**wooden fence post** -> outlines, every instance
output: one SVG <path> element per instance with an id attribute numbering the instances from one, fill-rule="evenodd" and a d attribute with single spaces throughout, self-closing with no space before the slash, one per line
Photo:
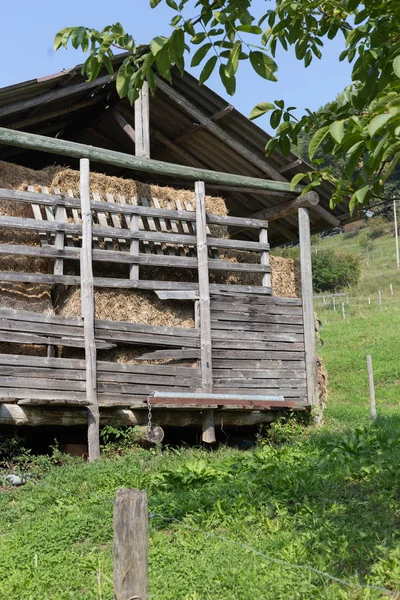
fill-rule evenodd
<path id="1" fill-rule="evenodd" d="M 298 212 L 300 252 L 302 298 L 304 329 L 305 357 L 306 361 L 307 389 L 308 403 L 313 406 L 319 406 L 318 382 L 317 377 L 317 365 L 316 344 L 313 296 L 312 271 L 309 210 L 306 208 L 299 208 Z"/>
<path id="2" fill-rule="evenodd" d="M 374 381 L 372 363 L 372 359 L 371 355 L 368 355 L 367 358 L 368 382 L 369 380 L 370 403 L 370 412 L 372 421 L 377 419 L 376 407 L 375 396 Z"/>
<path id="3" fill-rule="evenodd" d="M 148 508 L 146 492 L 135 489 L 122 488 L 117 491 L 114 503 L 114 600 L 148 600 Z"/>
<path id="4" fill-rule="evenodd" d="M 260 263 L 263 265 L 270 266 L 269 251 L 265 251 L 261 253 Z M 268 229 L 261 229 L 259 235 L 259 243 L 268 243 Z M 262 279 L 262 285 L 265 287 L 271 287 L 271 277 L 270 273 L 264 273 Z"/>
<path id="5" fill-rule="evenodd" d="M 95 334 L 94 327 L 95 311 L 92 260 L 92 218 L 90 200 L 90 168 L 89 159 L 80 159 L 80 187 L 82 222 L 82 243 L 80 264 L 81 268 L 81 290 L 82 312 L 84 328 L 85 355 L 86 367 L 86 396 L 88 403 L 88 457 L 91 462 L 100 457 L 99 427 L 100 421 L 97 394 L 97 364 Z"/>
<path id="6" fill-rule="evenodd" d="M 196 226 L 199 293 L 200 325 L 201 351 L 201 365 L 202 391 L 206 393 L 213 393 L 212 362 L 211 321 L 209 283 L 208 252 L 206 225 L 205 190 L 204 182 L 198 180 L 195 184 L 196 210 Z M 202 420 L 202 441 L 213 444 L 216 440 L 215 435 L 214 410 L 204 410 Z"/>

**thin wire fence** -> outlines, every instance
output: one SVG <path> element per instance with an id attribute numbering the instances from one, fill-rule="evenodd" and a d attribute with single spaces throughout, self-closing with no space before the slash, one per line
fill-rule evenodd
<path id="1" fill-rule="evenodd" d="M 192 525 L 184 520 L 154 512 L 149 511 L 149 520 L 160 519 L 164 521 L 180 525 L 186 529 L 223 542 L 241 548 L 247 552 L 250 552 L 269 562 L 276 564 L 288 569 L 293 570 L 305 571 L 313 573 L 340 585 L 354 589 L 363 590 L 379 591 L 393 598 L 400 599 L 400 593 L 378 585 L 365 584 L 348 581 L 306 564 L 291 563 L 282 559 L 263 552 L 246 543 L 237 540 L 211 531 L 207 531 L 197 526 Z M 62 495 L 70 497 L 70 491 L 66 491 L 49 484 L 40 483 L 35 485 L 39 486 L 44 489 L 49 489 Z M 90 494 L 91 497 L 110 506 L 114 504 L 114 499 L 104 497 L 98 494 Z M 109 580 L 109 577 L 104 573 L 98 572 L 97 577 L 99 581 L 101 576 Z M 160 594 L 148 594 L 148 598 L 161 598 Z M 87 494 L 80 497 L 75 495 L 75 500 L 83 500 L 87 499 Z M 189 521 L 193 515 L 186 515 L 186 517 Z M 11 535 L 11 532 L 4 535 Z"/>

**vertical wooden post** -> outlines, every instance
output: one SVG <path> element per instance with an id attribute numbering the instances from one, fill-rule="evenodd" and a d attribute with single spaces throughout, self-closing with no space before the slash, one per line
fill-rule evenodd
<path id="1" fill-rule="evenodd" d="M 148 600 L 148 509 L 146 492 L 135 489 L 128 489 L 124 488 L 117 491 L 114 503 L 114 600 Z"/>
<path id="2" fill-rule="evenodd" d="M 135 155 L 147 158 L 150 158 L 150 130 L 149 107 L 149 96 L 150 96 L 148 83 L 144 81 L 138 100 L 136 100 L 134 105 L 135 117 Z"/>
<path id="3" fill-rule="evenodd" d="M 319 406 L 319 401 L 317 371 L 316 341 L 313 299 L 312 269 L 309 210 L 307 208 L 298 208 L 298 214 L 299 230 L 300 252 L 301 277 L 304 332 L 305 353 L 306 365 L 307 389 L 308 403 L 313 406 Z"/>
<path id="4" fill-rule="evenodd" d="M 259 243 L 268 243 L 268 229 L 261 229 L 259 235 Z M 265 251 L 261 253 L 260 264 L 269 266 L 270 262 L 269 257 L 269 251 Z M 262 286 L 267 287 L 271 287 L 271 277 L 270 273 L 264 273 L 262 279 Z"/>
<path id="5" fill-rule="evenodd" d="M 378 303 L 380 307 L 382 304 L 382 296 L 380 288 L 378 291 Z"/>
<path id="6" fill-rule="evenodd" d="M 395 233 L 396 253 L 396 260 L 397 268 L 400 268 L 399 244 L 398 237 L 397 215 L 396 205 L 396 201 L 393 201 L 394 222 Z"/>
<path id="7" fill-rule="evenodd" d="M 205 188 L 203 181 L 196 181 L 195 186 L 196 208 L 196 225 L 199 295 L 200 323 L 201 353 L 202 392 L 212 393 L 213 389 L 212 364 L 211 325 L 210 298 L 209 287 L 208 251 L 206 227 Z M 213 444 L 216 440 L 215 435 L 214 415 L 212 410 L 204 410 L 202 422 L 202 441 Z"/>
<path id="8" fill-rule="evenodd" d="M 342 315 L 344 320 L 346 318 L 345 313 L 345 307 L 343 302 L 342 305 Z"/>
<path id="9" fill-rule="evenodd" d="M 368 355 L 367 358 L 368 382 L 369 380 L 370 403 L 370 412 L 372 420 L 376 420 L 377 416 L 376 409 L 375 396 L 374 381 L 372 363 L 372 359 L 371 355 Z"/>
<path id="10" fill-rule="evenodd" d="M 90 168 L 89 159 L 80 159 L 80 187 L 82 222 L 82 242 L 80 266 L 81 270 L 81 290 L 82 312 L 84 328 L 85 355 L 86 367 L 86 396 L 88 403 L 88 457 L 91 462 L 100 457 L 99 429 L 99 412 L 97 394 L 97 367 L 95 333 L 94 326 L 95 312 L 92 261 L 92 218 L 90 200 Z"/>

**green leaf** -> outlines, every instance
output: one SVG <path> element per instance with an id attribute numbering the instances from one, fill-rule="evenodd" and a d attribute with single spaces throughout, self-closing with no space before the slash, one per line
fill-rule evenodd
<path id="1" fill-rule="evenodd" d="M 368 132 L 371 137 L 373 137 L 386 123 L 390 118 L 391 120 L 391 114 L 384 113 L 386 114 L 381 114 L 376 116 L 372 119 L 368 125 Z"/>
<path id="2" fill-rule="evenodd" d="M 232 76 L 227 69 L 227 65 L 221 64 L 220 67 L 219 71 L 221 80 L 226 90 L 229 95 L 234 95 L 234 94 L 236 90 L 236 79 L 234 75 Z"/>
<path id="3" fill-rule="evenodd" d="M 333 139 L 339 144 L 341 143 L 344 137 L 345 132 L 344 129 L 344 122 L 342 121 L 334 121 L 330 126 L 330 133 Z"/>
<path id="4" fill-rule="evenodd" d="M 244 24 L 246 25 L 241 25 L 236 28 L 238 32 L 239 31 L 248 33 L 260 35 L 262 33 L 262 29 L 261 28 L 257 26 L 248 25 Z"/>
<path id="5" fill-rule="evenodd" d="M 162 36 L 158 36 L 154 38 L 153 38 L 150 43 L 150 49 L 153 55 L 154 56 L 155 56 L 161 51 L 164 46 L 169 40 L 167 37 Z"/>
<path id="6" fill-rule="evenodd" d="M 393 62 L 393 69 L 395 74 L 399 79 L 400 77 L 400 55 L 397 55 Z"/>
<path id="7" fill-rule="evenodd" d="M 173 33 L 170 39 L 171 47 L 175 60 L 177 60 L 184 55 L 185 45 L 184 33 L 182 29 L 176 29 Z"/>
<path id="8" fill-rule="evenodd" d="M 74 27 L 68 27 L 60 30 L 56 35 L 54 41 L 54 50 L 57 50 L 62 46 L 66 47 L 66 45 L 71 34 L 71 32 L 76 28 Z"/>
<path id="9" fill-rule="evenodd" d="M 277 65 L 272 58 L 266 55 L 260 51 L 250 51 L 249 56 L 251 64 L 256 73 L 265 79 L 272 81 L 278 81 L 274 74 L 278 69 Z"/>
<path id="10" fill-rule="evenodd" d="M 318 130 L 313 136 L 309 144 L 308 149 L 308 154 L 311 161 L 313 159 L 319 147 L 328 134 L 330 129 L 330 125 L 327 125 Z"/>
<path id="11" fill-rule="evenodd" d="M 229 58 L 229 62 L 230 68 L 234 74 L 236 73 L 238 68 L 240 55 L 241 54 L 242 46 L 242 42 L 240 41 L 236 41 L 233 46 L 230 52 Z"/>
<path id="12" fill-rule="evenodd" d="M 355 192 L 355 194 L 357 198 L 359 204 L 362 205 L 364 204 L 366 197 L 370 189 L 370 188 L 369 184 L 365 184 Z"/>
<path id="13" fill-rule="evenodd" d="M 199 80 L 199 84 L 204 84 L 208 79 L 212 73 L 215 67 L 217 60 L 217 56 L 215 55 L 208 60 L 203 69 L 200 75 Z"/>
<path id="14" fill-rule="evenodd" d="M 286 157 L 289 155 L 291 147 L 290 140 L 288 136 L 286 135 L 282 135 L 279 139 L 278 146 L 279 144 L 279 148 L 284 156 Z"/>
<path id="15" fill-rule="evenodd" d="M 210 43 L 206 43 L 197 50 L 192 59 L 191 63 L 191 67 L 194 67 L 200 64 L 212 46 L 212 44 Z"/>
<path id="16" fill-rule="evenodd" d="M 279 126 L 282 115 L 282 110 L 274 110 L 271 115 L 270 120 L 270 124 L 273 129 L 275 129 Z"/>
<path id="17" fill-rule="evenodd" d="M 361 154 L 363 150 L 363 141 L 359 141 L 351 147 L 346 155 L 346 164 L 345 173 L 348 177 L 352 177 L 357 166 Z"/>
<path id="18" fill-rule="evenodd" d="M 85 70 L 88 78 L 87 81 L 90 82 L 94 81 L 97 77 L 99 73 L 101 66 L 101 62 L 100 64 L 96 57 L 90 56 L 86 62 L 85 65 Z"/>
<path id="19" fill-rule="evenodd" d="M 86 28 L 82 27 L 77 27 L 72 31 L 71 38 L 71 43 L 74 49 L 78 49 L 79 47 L 83 42 L 86 36 Z"/>
<path id="20" fill-rule="evenodd" d="M 274 104 L 267 102 L 262 102 L 254 107 L 250 113 L 249 118 L 252 120 L 256 119 L 270 111 L 275 109 L 275 108 Z"/>
<path id="21" fill-rule="evenodd" d="M 307 176 L 307 173 L 297 173 L 292 179 L 290 183 L 290 190 L 293 191 L 302 179 Z"/>
<path id="22" fill-rule="evenodd" d="M 150 4 L 151 8 L 155 8 L 161 1 L 162 0 L 150 0 Z"/>
<path id="23" fill-rule="evenodd" d="M 121 65 L 118 71 L 116 81 L 116 89 L 118 94 L 121 98 L 125 98 L 128 94 L 130 75 L 128 72 L 128 65 Z"/>

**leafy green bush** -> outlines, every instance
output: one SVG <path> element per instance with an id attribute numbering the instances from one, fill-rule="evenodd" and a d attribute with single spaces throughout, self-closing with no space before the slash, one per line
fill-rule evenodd
<path id="1" fill-rule="evenodd" d="M 361 273 L 361 268 L 360 259 L 355 255 L 338 252 L 334 252 L 330 250 L 322 250 L 312 255 L 313 281 L 314 292 L 320 292 L 329 291 L 334 292 L 349 286 L 353 286 L 358 283 Z"/>

